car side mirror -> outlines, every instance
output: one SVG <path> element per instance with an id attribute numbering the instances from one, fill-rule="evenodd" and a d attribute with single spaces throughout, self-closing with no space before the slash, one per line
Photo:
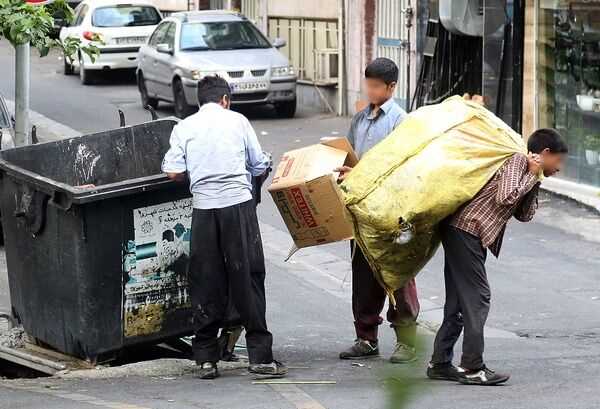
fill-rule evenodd
<path id="1" fill-rule="evenodd" d="M 285 39 L 281 38 L 275 38 L 272 43 L 273 47 L 277 48 L 278 49 L 283 47 L 286 46 L 287 43 Z"/>
<path id="2" fill-rule="evenodd" d="M 14 129 L 16 122 L 16 120 L 14 116 L 12 114 L 10 118 L 12 126 Z"/>
<path id="3" fill-rule="evenodd" d="M 163 53 L 173 55 L 173 50 L 169 44 L 158 44 L 156 49 L 159 53 Z"/>

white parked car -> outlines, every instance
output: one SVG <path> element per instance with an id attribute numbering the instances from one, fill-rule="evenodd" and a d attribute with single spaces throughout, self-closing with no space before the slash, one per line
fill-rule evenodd
<path id="1" fill-rule="evenodd" d="M 65 57 L 65 74 L 68 75 L 74 72 L 74 68 L 79 67 L 80 79 L 83 84 L 88 84 L 92 82 L 94 74 L 103 71 L 117 69 L 135 69 L 138 63 L 137 56 L 139 49 L 147 40 L 162 19 L 160 12 L 149 0 L 133 0 L 129 2 L 114 0 L 83 0 L 75 10 L 75 17 L 72 24 L 61 29 L 60 36 L 61 40 L 70 37 L 80 38 L 84 45 L 99 39 L 101 42 L 93 42 L 100 50 L 100 55 L 94 62 L 84 53 L 79 54 L 71 66 Z"/>
<path id="2" fill-rule="evenodd" d="M 280 116 L 292 118 L 296 110 L 296 90 L 297 76 L 287 57 L 277 50 L 285 45 L 285 40 L 276 39 L 271 43 L 254 24 L 241 14 L 223 11 L 194 11 L 173 14 L 162 22 L 139 52 L 139 63 L 137 73 L 139 91 L 143 105 L 156 107 L 160 101 L 173 102 L 176 115 L 182 119 L 197 109 L 197 82 L 205 76 L 218 74 L 228 82 L 232 89 L 231 102 L 235 105 L 273 105 Z"/>

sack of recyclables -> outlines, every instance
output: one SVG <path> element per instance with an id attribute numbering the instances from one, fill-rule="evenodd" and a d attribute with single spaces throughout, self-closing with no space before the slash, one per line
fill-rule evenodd
<path id="1" fill-rule="evenodd" d="M 360 161 L 341 186 L 346 206 L 350 214 L 355 238 L 370 264 L 378 280 L 390 295 L 418 273 L 434 254 L 439 244 L 437 225 L 478 193 L 507 159 L 517 152 L 527 153 L 523 138 L 482 105 L 454 96 L 439 104 L 421 108 L 411 114 L 385 139 L 369 151 Z"/>

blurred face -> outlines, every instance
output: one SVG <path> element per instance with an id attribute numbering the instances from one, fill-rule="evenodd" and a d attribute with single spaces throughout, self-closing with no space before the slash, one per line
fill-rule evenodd
<path id="1" fill-rule="evenodd" d="M 397 82 L 393 82 L 390 84 L 386 84 L 383 80 L 374 78 L 365 78 L 365 88 L 368 100 L 371 104 L 380 106 L 393 96 L 394 90 Z"/>
<path id="2" fill-rule="evenodd" d="M 552 153 L 549 149 L 545 149 L 540 155 L 542 159 L 542 166 L 544 174 L 547 177 L 553 176 L 561 170 L 565 160 L 566 154 L 562 153 Z"/>

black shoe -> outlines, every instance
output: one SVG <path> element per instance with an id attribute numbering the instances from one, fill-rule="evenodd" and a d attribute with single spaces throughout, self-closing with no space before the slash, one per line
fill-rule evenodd
<path id="1" fill-rule="evenodd" d="M 218 369 L 216 363 L 209 362 L 205 362 L 199 365 L 200 369 L 197 374 L 200 379 L 208 380 L 217 378 L 219 375 Z"/>
<path id="2" fill-rule="evenodd" d="M 274 378 L 279 378 L 287 376 L 288 371 L 287 367 L 283 364 L 275 360 L 270 363 L 266 364 L 250 364 L 248 369 L 250 373 L 257 375 L 261 377 Z"/>
<path id="3" fill-rule="evenodd" d="M 497 373 L 484 366 L 478 370 L 465 370 L 465 372 L 461 373 L 459 377 L 459 381 L 461 384 L 474 385 L 481 385 L 488 386 L 497 385 L 506 382 L 510 378 L 510 374 L 503 374 Z"/>
<path id="4" fill-rule="evenodd" d="M 427 370 L 427 377 L 433 380 L 459 381 L 460 374 L 466 372 L 462 368 L 454 366 L 451 362 L 446 363 L 438 364 L 429 363 Z"/>
<path id="5" fill-rule="evenodd" d="M 379 356 L 379 351 L 377 342 L 373 342 L 358 338 L 352 346 L 348 349 L 340 353 L 339 356 L 340 359 L 353 360 L 371 358 Z"/>

